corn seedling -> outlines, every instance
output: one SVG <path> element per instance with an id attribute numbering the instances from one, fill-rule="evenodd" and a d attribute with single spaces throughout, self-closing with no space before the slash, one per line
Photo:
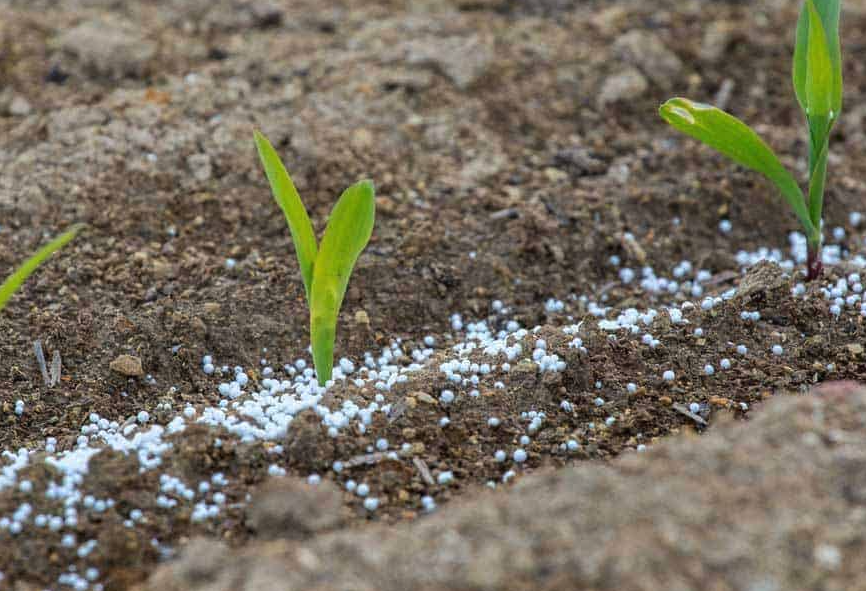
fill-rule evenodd
<path id="1" fill-rule="evenodd" d="M 0 287 L 0 310 L 2 310 L 14 294 L 32 273 L 50 256 L 69 242 L 85 227 L 84 224 L 76 224 L 59 236 L 40 249 L 26 261 L 6 279 Z"/>
<path id="2" fill-rule="evenodd" d="M 813 280 L 821 275 L 822 215 L 830 131 L 838 119 L 842 105 L 842 80 L 839 32 L 840 0 L 805 0 L 797 23 L 793 68 L 793 85 L 797 99 L 805 115 L 809 134 L 809 177 L 808 196 L 804 194 L 793 176 L 784 168 L 768 145 L 750 128 L 738 119 L 712 106 L 680 98 L 669 99 L 660 109 L 661 117 L 675 128 L 701 141 L 738 163 L 761 173 L 774 183 L 794 212 L 805 230 L 808 248 L 807 261 L 807 280 Z"/>
<path id="3" fill-rule="evenodd" d="M 371 237 L 375 216 L 375 201 L 374 188 L 371 181 L 361 181 L 345 190 L 333 208 L 320 244 L 318 244 L 308 214 L 290 177 L 273 147 L 261 133 L 255 131 L 255 142 L 275 199 L 283 211 L 290 230 L 300 268 L 310 313 L 310 332 L 313 358 L 319 385 L 323 387 L 332 375 L 334 346 L 337 318 L 355 262 Z"/>

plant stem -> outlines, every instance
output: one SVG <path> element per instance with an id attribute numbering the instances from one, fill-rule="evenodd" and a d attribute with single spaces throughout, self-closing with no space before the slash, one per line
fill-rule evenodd
<path id="1" fill-rule="evenodd" d="M 823 265 L 821 259 L 821 248 L 820 241 L 816 243 L 810 241 L 808 245 L 807 258 L 807 272 L 806 281 L 812 281 L 818 279 L 823 275 Z"/>

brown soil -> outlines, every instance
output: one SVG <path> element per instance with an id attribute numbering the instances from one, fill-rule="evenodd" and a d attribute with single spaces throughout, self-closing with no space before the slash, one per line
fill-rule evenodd
<path id="1" fill-rule="evenodd" d="M 493 492 L 466 496 L 433 516 L 394 526 L 381 524 L 347 531 L 338 530 L 300 541 L 284 535 L 278 540 L 261 540 L 239 549 L 211 539 L 192 540 L 179 559 L 160 567 L 143 588 L 149 591 L 233 591 L 237 589 L 303 589 L 317 591 L 367 591 L 507 589 L 511 591 L 580 589 L 645 591 L 714 588 L 729 590 L 764 588 L 799 590 L 844 589 L 854 591 L 866 589 L 863 579 L 866 515 L 862 510 L 866 479 L 866 390 L 849 383 L 836 382 L 816 388 L 809 397 L 781 397 L 766 404 L 753 420 L 721 423 L 701 439 L 671 438 L 648 453 L 625 456 L 604 466 L 582 463 L 565 469 L 537 471 L 503 494 Z M 281 485 L 280 497 L 297 502 L 302 494 L 298 485 Z M 317 501 L 325 497 L 319 484 Z"/>
<path id="2" fill-rule="evenodd" d="M 685 296 L 653 295 L 621 282 L 609 257 L 668 276 L 681 259 L 712 273 L 704 295 L 719 295 L 745 281 L 734 252 L 787 247 L 796 223 L 767 183 L 674 134 L 655 115 L 659 102 L 677 93 L 708 101 L 733 84 L 728 108 L 757 127 L 793 169 L 805 169 L 805 138 L 789 81 L 794 2 L 683 2 L 475 1 L 301 0 L 259 3 L 236 0 L 129 3 L 76 0 L 65 2 L 5 1 L 0 38 L 0 275 L 73 220 L 91 228 L 33 277 L 0 316 L 0 450 L 35 449 L 54 436 L 59 450 L 72 449 L 91 413 L 123 424 L 143 409 L 162 424 L 188 406 L 214 405 L 220 378 L 202 373 L 201 356 L 213 354 L 218 365 L 242 365 L 258 385 L 262 357 L 277 369 L 306 353 L 306 309 L 290 238 L 256 160 L 250 132 L 261 127 L 282 154 L 319 229 L 341 188 L 364 176 L 377 182 L 378 216 L 373 241 L 357 265 L 341 315 L 337 355 L 361 359 L 400 338 L 406 352 L 434 334 L 437 352 L 428 366 L 388 394 L 398 411 L 390 422 L 380 417 L 364 435 L 329 438 L 313 412 L 298 416 L 277 460 L 267 444 L 242 444 L 228 434 L 196 425 L 175 436 L 160 471 L 139 474 L 137 458 L 107 451 L 93 457 L 82 491 L 117 503 L 105 513 L 79 514 L 77 540 L 99 539 L 97 550 L 85 560 L 61 545 L 61 533 L 28 529 L 13 540 L 0 530 L 0 573 L 30 589 L 53 585 L 70 564 L 98 568 L 106 590 L 138 583 L 194 534 L 212 534 L 239 546 L 251 540 L 247 502 L 278 460 L 290 474 L 366 482 L 382 506 L 371 515 L 357 496 L 344 492 L 343 516 L 355 527 L 417 519 L 427 494 L 446 512 L 448 500 L 502 479 L 504 473 L 610 459 L 672 434 L 700 431 L 722 417 L 748 418 L 755 404 L 777 393 L 803 391 L 823 379 L 863 379 L 866 329 L 857 305 L 835 318 L 815 285 L 805 300 L 790 293 L 797 281 L 764 264 L 747 277 L 752 287 L 709 311 L 691 310 L 684 326 L 658 320 L 651 330 L 661 344 L 651 350 L 636 336 L 600 331 L 580 295 L 616 308 L 659 308 Z M 832 145 L 826 228 L 845 227 L 844 248 L 860 253 L 865 233 L 847 222 L 866 197 L 866 62 L 854 58 L 866 42 L 866 1 L 849 0 L 844 17 L 846 107 Z M 508 319 L 541 330 L 524 338 L 524 353 L 541 337 L 568 365 L 563 373 L 540 373 L 530 360 L 481 382 L 479 399 L 461 395 L 448 407 L 432 402 L 448 384 L 437 368 L 460 337 L 451 328 L 452 313 L 502 329 Z M 228 479 L 226 508 L 218 520 L 193 524 L 188 511 L 165 511 L 155 505 L 161 470 L 195 483 L 221 471 Z M 29 501 L 37 514 L 60 509 L 40 493 L 56 475 L 35 456 L 18 477 L 32 480 L 35 494 L 0 490 L 0 518 Z M 63 379 L 56 387 L 45 387 L 31 350 L 35 339 L 63 358 Z M 336 474 L 331 463 L 368 455 L 382 436 L 398 448 L 405 441 L 418 461 L 372 456 Z M 520 467 L 509 460 L 528 424 L 520 412 L 547 414 Z M 108 367 L 121 353 L 139 357 L 150 379 L 123 377 Z M 374 400 L 374 389 L 340 384 L 328 392 L 329 402 Z M 644 82 L 601 103 L 598 96 L 625 71 Z M 579 322 L 585 353 L 570 347 L 561 327 Z M 451 484 L 430 483 L 420 466 L 455 474 Z M 147 522 L 130 529 L 123 523 L 132 507 L 146 512 Z M 858 270 L 845 264 L 827 268 L 828 281 Z M 126 30 L 112 46 L 93 31 Z M 561 312 L 544 311 L 551 296 L 566 303 Z M 740 319 L 743 309 L 760 311 L 758 323 Z M 507 316 L 492 313 L 493 299 L 510 308 Z M 717 230 L 721 219 L 732 220 L 730 234 Z M 562 450 L 568 440 L 580 442 L 579 452 Z M 504 464 L 493 459 L 500 448 L 510 455 Z"/>

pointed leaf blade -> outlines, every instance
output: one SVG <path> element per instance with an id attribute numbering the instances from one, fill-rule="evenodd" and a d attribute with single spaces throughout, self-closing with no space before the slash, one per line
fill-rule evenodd
<path id="1" fill-rule="evenodd" d="M 318 249 L 314 231 L 307 212 L 291 179 L 276 151 L 264 135 L 255 130 L 254 135 L 258 153 L 271 187 L 273 195 L 283 212 L 291 233 L 303 280 L 308 303 L 310 301 L 313 278 L 313 271 Z"/>
<path id="2" fill-rule="evenodd" d="M 333 209 L 322 239 L 314 270 L 311 311 L 311 337 L 315 367 L 320 385 L 324 385 L 331 377 L 333 362 L 333 350 L 336 333 L 336 323 L 351 273 L 358 258 L 370 239 L 375 220 L 375 191 L 371 181 L 362 181 L 348 188 L 342 195 Z"/>
<path id="3" fill-rule="evenodd" d="M 773 152 L 761 138 L 750 128 L 738 119 L 710 105 L 695 102 L 682 98 L 673 98 L 660 107 L 660 116 L 673 127 L 713 148 L 738 163 L 763 174 L 777 186 L 785 200 L 792 208 L 808 234 L 813 231 L 803 193 L 792 176 L 781 164 Z"/>
<path id="4" fill-rule="evenodd" d="M 841 50 L 841 42 L 839 32 L 841 5 L 841 0 L 819 0 L 818 6 L 825 33 L 833 74 L 831 108 L 834 113 L 834 120 L 838 118 L 842 109 L 843 97 L 843 84 Z"/>
<path id="5" fill-rule="evenodd" d="M 813 0 L 807 0 L 806 4 L 809 24 L 806 60 L 807 65 L 805 83 L 805 91 L 807 106 L 807 114 L 810 118 L 829 116 L 832 107 L 833 95 L 833 69 L 823 24 Z"/>
<path id="6" fill-rule="evenodd" d="M 839 31 L 841 0 L 808 0 L 803 2 L 797 24 L 792 74 L 794 89 L 799 103 L 804 112 L 811 112 L 807 96 L 808 56 L 812 44 L 809 39 L 812 32 L 810 13 L 816 11 L 822 26 L 825 40 L 823 44 L 826 49 L 830 63 L 828 71 L 830 75 L 830 108 L 834 113 L 834 118 L 838 118 L 842 105 L 843 84 L 841 62 L 841 46 Z"/>
<path id="7" fill-rule="evenodd" d="M 84 228 L 86 224 L 76 224 L 41 248 L 6 279 L 0 287 L 0 311 L 4 308 L 8 301 L 26 280 L 46 259 L 73 239 Z"/>
<path id="8" fill-rule="evenodd" d="M 792 74 L 793 84 L 797 100 L 802 110 L 807 112 L 806 85 L 809 23 L 807 7 L 805 1 L 799 14 L 795 37 L 795 48 L 794 52 Z"/>

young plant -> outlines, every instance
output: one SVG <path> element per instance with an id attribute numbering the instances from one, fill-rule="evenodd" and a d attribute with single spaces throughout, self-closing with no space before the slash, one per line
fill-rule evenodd
<path id="1" fill-rule="evenodd" d="M 8 277 L 0 286 L 0 311 L 4 308 L 7 303 L 24 282 L 46 259 L 73 239 L 85 226 L 84 224 L 76 224 L 59 236 L 40 249 Z"/>
<path id="2" fill-rule="evenodd" d="M 300 268 L 310 312 L 310 329 L 313 358 L 319 385 L 323 387 L 332 375 L 333 355 L 337 318 L 355 262 L 371 237 L 375 216 L 375 196 L 373 183 L 367 180 L 356 183 L 344 191 L 331 212 L 321 243 L 318 244 L 307 212 L 289 175 L 271 144 L 261 133 L 255 131 L 255 142 L 275 199 L 283 211 L 290 230 Z"/>
<path id="3" fill-rule="evenodd" d="M 809 180 L 808 195 L 804 195 L 794 177 L 783 167 L 774 153 L 753 130 L 736 118 L 712 106 L 680 98 L 669 99 L 660 109 L 661 117 L 675 128 L 703 142 L 740 164 L 761 173 L 774 183 L 803 226 L 807 239 L 807 280 L 813 280 L 821 275 L 822 214 L 830 131 L 838 119 L 842 106 L 842 77 L 839 32 L 840 0 L 804 0 L 798 21 L 793 62 L 793 85 L 797 99 L 805 115 L 809 134 Z"/>

